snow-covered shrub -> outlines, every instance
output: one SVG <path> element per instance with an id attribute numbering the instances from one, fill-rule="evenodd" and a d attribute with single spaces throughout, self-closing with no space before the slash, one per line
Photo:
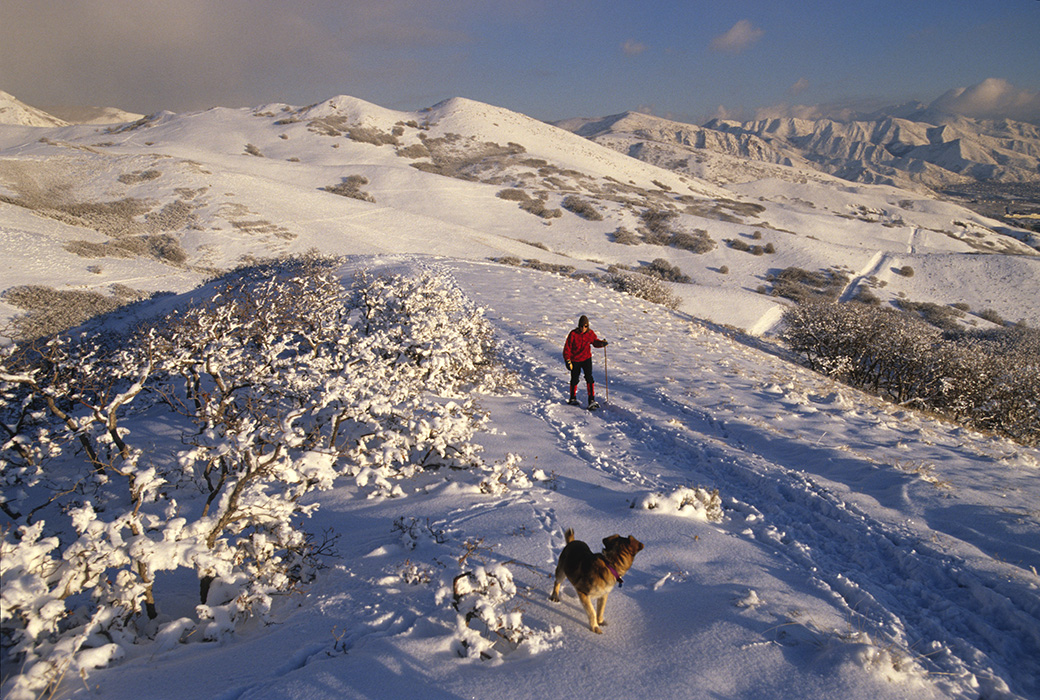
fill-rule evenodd
<path id="1" fill-rule="evenodd" d="M 3 682 L 11 697 L 33 696 L 60 681 L 64 673 L 117 659 L 122 646 L 159 634 L 166 644 L 181 634 L 153 623 L 163 602 L 154 596 L 155 576 L 174 569 L 192 569 L 200 580 L 199 630 L 203 639 L 224 639 L 246 616 L 267 615 L 274 595 L 291 589 L 312 574 L 316 549 L 303 524 L 316 507 L 304 497 L 344 476 L 379 495 L 399 495 L 400 480 L 426 469 L 483 467 L 473 437 L 483 422 L 472 395 L 494 387 L 490 326 L 447 278 L 433 274 L 385 277 L 358 276 L 351 286 L 343 286 L 331 260 L 300 260 L 257 266 L 232 273 L 213 284 L 212 295 L 125 339 L 92 335 L 3 350 L 0 360 L 0 507 L 15 525 L 2 533 L 3 561 L 2 638 L 4 661 L 21 670 Z M 143 432 L 133 416 L 147 410 L 152 420 L 181 425 L 182 449 L 173 454 L 151 448 L 156 436 Z"/>
<path id="2" fill-rule="evenodd" d="M 943 305 L 930 302 L 915 302 L 903 299 L 892 302 L 899 308 L 910 313 L 916 314 L 932 325 L 944 330 L 958 331 L 963 327 L 957 321 L 966 314 L 951 305 Z"/>
<path id="3" fill-rule="evenodd" d="M 156 179 L 162 176 L 162 172 L 154 169 L 149 169 L 141 171 L 140 170 L 122 174 L 117 177 L 118 181 L 128 185 L 132 185 Z"/>
<path id="4" fill-rule="evenodd" d="M 374 127 L 364 126 L 357 124 L 347 126 L 347 137 L 354 141 L 361 143 L 366 143 L 378 146 L 387 145 L 399 145 L 399 141 L 395 135 L 391 133 L 384 132 Z"/>
<path id="5" fill-rule="evenodd" d="M 472 659 L 500 660 L 504 654 L 514 651 L 522 645 L 532 654 L 546 649 L 549 641 L 557 632 L 542 633 L 524 624 L 522 611 L 516 601 L 517 591 L 512 574 L 504 564 L 498 564 L 490 567 L 481 566 L 461 573 L 452 580 L 450 587 L 445 585 L 438 594 L 438 599 L 447 600 L 450 594 L 450 603 L 456 612 L 455 651 L 460 657 Z"/>
<path id="6" fill-rule="evenodd" d="M 902 404 L 921 407 L 947 415 L 969 426 L 999 432 L 1025 444 L 1040 443 L 1040 331 L 1024 328 L 1003 328 L 985 332 L 943 331 L 910 314 L 892 312 L 861 304 L 816 303 L 799 305 L 786 311 L 783 337 L 792 349 L 804 356 L 810 368 Z"/>
<path id="7" fill-rule="evenodd" d="M 614 242 L 623 245 L 639 245 L 643 241 L 637 234 L 622 226 L 617 228 L 613 234 Z"/>
<path id="8" fill-rule="evenodd" d="M 847 273 L 837 270 L 809 271 L 794 267 L 790 267 L 767 275 L 767 280 L 772 283 L 771 295 L 784 297 L 800 303 L 835 299 L 849 281 Z"/>
<path id="9" fill-rule="evenodd" d="M 575 195 L 568 195 L 562 200 L 561 205 L 563 208 L 589 221 L 599 221 L 603 220 L 603 215 L 589 202 Z"/>
<path id="10" fill-rule="evenodd" d="M 418 547 L 420 543 L 434 543 L 441 544 L 445 542 L 447 536 L 444 530 L 435 526 L 427 519 L 421 521 L 415 518 L 407 518 L 402 515 L 393 522 L 393 531 L 401 533 L 401 546 L 409 551 Z"/>
<path id="11" fill-rule="evenodd" d="M 661 279 L 649 275 L 630 273 L 613 267 L 603 279 L 605 285 L 619 291 L 676 310 L 681 304 L 681 298 L 669 289 Z"/>
<path id="12" fill-rule="evenodd" d="M 509 453 L 505 462 L 496 464 L 490 467 L 484 466 L 485 473 L 479 484 L 479 488 L 482 493 L 494 495 L 500 495 L 513 488 L 526 488 L 532 485 L 531 481 L 518 465 L 521 460 L 520 455 Z"/>
<path id="13" fill-rule="evenodd" d="M 636 508 L 647 510 L 656 510 L 662 513 L 684 516 L 711 522 L 721 522 L 724 517 L 721 500 L 717 488 L 711 491 L 701 488 L 688 488 L 684 487 L 676 490 L 669 494 L 651 493 L 644 496 L 635 504 Z"/>
<path id="14" fill-rule="evenodd" d="M 659 245 L 666 245 L 672 233 L 672 224 L 678 217 L 678 213 L 669 209 L 648 208 L 640 214 L 640 219 L 645 229 L 644 237 L 647 243 Z"/>
<path id="15" fill-rule="evenodd" d="M 8 289 L 1 297 L 5 302 L 24 310 L 25 314 L 15 317 L 12 321 L 12 333 L 20 339 L 30 340 L 61 332 L 100 314 L 109 312 L 130 301 L 114 296 L 106 296 L 94 291 L 74 290 L 59 290 L 41 285 L 23 285 Z"/>
<path id="16" fill-rule="evenodd" d="M 667 281 L 678 283 L 690 283 L 691 279 L 688 275 L 684 274 L 677 265 L 673 265 L 663 258 L 657 258 L 647 265 L 641 267 L 636 270 L 641 273 Z"/>
<path id="17" fill-rule="evenodd" d="M 516 188 L 508 188 L 498 192 L 496 196 L 509 201 L 517 201 L 521 209 L 527 212 L 545 219 L 558 218 L 562 216 L 562 210 L 557 208 L 552 210 L 547 207 L 543 198 L 529 195 L 525 190 Z"/>
<path id="18" fill-rule="evenodd" d="M 668 240 L 667 245 L 698 254 L 705 254 L 715 249 L 716 245 L 715 241 L 711 238 L 706 230 L 702 229 L 695 229 L 692 231 L 682 231 L 674 232 Z"/>
<path id="19" fill-rule="evenodd" d="M 374 203 L 375 199 L 371 194 L 364 192 L 361 188 L 370 182 L 366 177 L 359 175 L 352 175 L 341 179 L 343 180 L 339 184 L 326 186 L 324 190 L 334 194 L 363 201 Z"/>
<path id="20" fill-rule="evenodd" d="M 987 309 L 977 313 L 977 315 L 981 318 L 999 326 L 1004 325 L 1005 321 L 999 312 L 991 309 Z"/>
<path id="21" fill-rule="evenodd" d="M 662 209 L 650 208 L 643 211 L 640 216 L 643 227 L 639 230 L 647 244 L 673 247 L 699 254 L 708 253 L 717 246 L 704 229 L 689 231 L 674 230 L 673 226 L 679 215 L 676 211 L 669 209 Z"/>

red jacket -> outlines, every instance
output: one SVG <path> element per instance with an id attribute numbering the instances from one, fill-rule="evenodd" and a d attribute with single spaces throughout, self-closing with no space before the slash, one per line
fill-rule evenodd
<path id="1" fill-rule="evenodd" d="M 597 335 L 590 329 L 582 332 L 577 329 L 572 329 L 567 337 L 563 351 L 564 360 L 568 362 L 582 362 L 591 358 L 591 347 L 604 347 L 608 342 L 598 339 Z"/>

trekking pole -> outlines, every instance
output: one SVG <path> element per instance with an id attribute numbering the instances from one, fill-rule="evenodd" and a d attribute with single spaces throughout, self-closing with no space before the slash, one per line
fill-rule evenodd
<path id="1" fill-rule="evenodd" d="M 604 377 L 605 381 L 604 394 L 604 403 L 607 403 L 609 400 L 609 379 L 607 363 L 607 357 L 606 346 L 604 346 Z"/>

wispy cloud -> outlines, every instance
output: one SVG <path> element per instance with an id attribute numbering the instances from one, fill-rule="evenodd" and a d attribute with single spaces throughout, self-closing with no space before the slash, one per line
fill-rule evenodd
<path id="1" fill-rule="evenodd" d="M 789 94 L 796 95 L 801 93 L 808 89 L 809 85 L 809 81 L 805 78 L 801 78 L 789 88 Z"/>
<path id="2" fill-rule="evenodd" d="M 644 44 L 635 40 L 629 39 L 622 44 L 621 48 L 624 54 L 628 56 L 636 56 L 645 52 L 648 47 Z"/>
<path id="3" fill-rule="evenodd" d="M 765 34 L 764 30 L 754 26 L 749 20 L 744 19 L 739 21 L 728 31 L 712 40 L 710 48 L 715 51 L 730 53 L 741 53 L 761 38 Z"/>

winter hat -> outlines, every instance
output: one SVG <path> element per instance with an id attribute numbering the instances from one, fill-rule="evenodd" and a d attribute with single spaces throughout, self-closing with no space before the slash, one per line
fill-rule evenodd
<path id="1" fill-rule="evenodd" d="M 581 315 L 578 321 L 578 328 L 589 325 L 589 321 L 587 315 Z"/>

